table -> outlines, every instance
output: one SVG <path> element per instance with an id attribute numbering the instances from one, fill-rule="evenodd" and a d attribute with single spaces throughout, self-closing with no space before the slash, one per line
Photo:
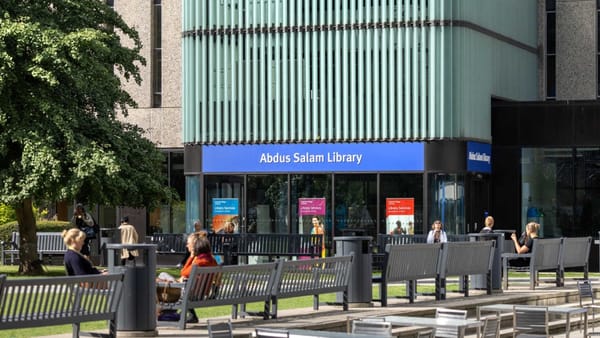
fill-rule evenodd
<path id="1" fill-rule="evenodd" d="M 347 333 L 343 332 L 324 331 L 316 330 L 294 329 L 290 329 L 288 332 L 290 338 L 373 338 L 373 336 L 364 334 Z"/>
<path id="2" fill-rule="evenodd" d="M 477 337 L 480 337 L 480 329 L 484 324 L 481 320 L 467 319 L 442 318 L 424 317 L 401 316 L 385 316 L 385 321 L 394 324 L 392 325 L 407 326 L 419 326 L 433 328 L 445 328 L 457 330 L 458 338 L 464 338 L 466 329 L 471 328 L 477 328 Z"/>
<path id="3" fill-rule="evenodd" d="M 565 332 L 566 338 L 569 338 L 570 330 L 570 319 L 571 315 L 584 314 L 584 332 L 583 336 L 587 338 L 588 312 L 588 308 L 584 307 L 555 306 L 547 306 L 548 312 L 550 314 L 554 314 L 564 316 L 566 316 L 566 325 Z M 477 318 L 480 319 L 482 311 L 495 312 L 499 315 L 502 313 L 514 312 L 514 306 L 527 307 L 527 305 L 519 304 L 489 304 L 491 305 L 477 306 Z"/>

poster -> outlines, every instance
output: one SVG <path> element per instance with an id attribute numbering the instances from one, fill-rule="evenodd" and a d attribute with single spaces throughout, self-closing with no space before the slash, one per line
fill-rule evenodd
<path id="1" fill-rule="evenodd" d="M 387 234 L 414 234 L 414 198 L 386 198 L 386 226 Z"/>
<path id="2" fill-rule="evenodd" d="M 312 220 L 313 216 L 317 216 L 323 222 L 326 214 L 326 198 L 299 198 L 298 201 L 299 229 L 299 233 L 304 234 L 310 234 L 312 227 Z"/>
<path id="3" fill-rule="evenodd" d="M 226 222 L 232 222 L 234 228 L 234 232 L 239 232 L 239 200 L 236 198 L 212 198 L 212 208 L 213 214 L 212 225 L 212 229 L 215 233 L 224 231 Z"/>

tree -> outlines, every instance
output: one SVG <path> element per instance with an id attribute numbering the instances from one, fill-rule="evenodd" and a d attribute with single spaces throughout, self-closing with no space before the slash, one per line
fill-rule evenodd
<path id="1" fill-rule="evenodd" d="M 141 128 L 122 122 L 117 118 L 120 113 L 127 117 L 127 108 L 137 106 L 131 96 L 122 89 L 121 81 L 134 81 L 140 84 L 139 66 L 146 63 L 140 55 L 141 42 L 136 31 L 127 25 L 120 16 L 100 0 L 1 0 L 0 5 L 0 159 L 0 201 L 15 208 L 21 236 L 19 271 L 23 274 L 42 274 L 42 268 L 36 260 L 36 223 L 32 208 L 32 200 L 65 200 L 76 199 L 83 202 L 153 208 L 173 196 L 162 173 L 163 156 L 150 141 L 144 138 Z"/>

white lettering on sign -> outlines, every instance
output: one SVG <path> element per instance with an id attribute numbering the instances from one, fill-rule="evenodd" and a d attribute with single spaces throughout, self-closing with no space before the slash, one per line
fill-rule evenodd
<path id="1" fill-rule="evenodd" d="M 335 151 L 333 152 L 327 152 L 326 155 L 322 154 L 316 154 L 307 152 L 301 153 L 297 152 L 292 154 L 268 153 L 261 153 L 259 163 L 264 164 L 294 163 L 322 163 L 326 162 L 331 163 L 353 163 L 359 166 L 362 162 L 363 154 L 357 153 L 342 153 Z"/>
<path id="2" fill-rule="evenodd" d="M 492 157 L 486 154 L 487 153 L 473 152 L 469 152 L 469 160 L 476 161 L 485 162 L 489 164 L 490 164 L 491 158 Z"/>

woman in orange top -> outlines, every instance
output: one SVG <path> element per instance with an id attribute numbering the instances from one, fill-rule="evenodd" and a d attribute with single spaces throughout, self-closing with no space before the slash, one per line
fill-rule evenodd
<path id="1" fill-rule="evenodd" d="M 213 256 L 209 240 L 208 241 L 206 232 L 201 231 L 190 234 L 187 239 L 187 248 L 190 253 L 190 255 L 183 266 L 180 273 L 181 277 L 177 280 L 180 282 L 184 282 L 189 278 L 193 265 L 205 267 L 216 266 L 218 265 Z M 187 323 L 198 323 L 199 321 L 194 309 L 189 309 L 189 314 L 186 319 Z M 174 281 L 173 277 L 163 272 L 158 276 L 158 281 Z"/>

